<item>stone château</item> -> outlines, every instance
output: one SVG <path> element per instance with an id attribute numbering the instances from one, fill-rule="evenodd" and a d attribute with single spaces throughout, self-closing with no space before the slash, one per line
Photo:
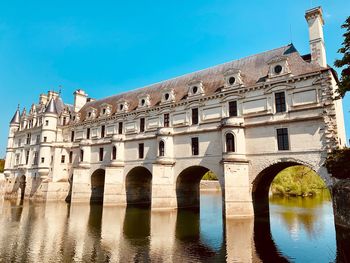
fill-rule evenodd
<path id="1" fill-rule="evenodd" d="M 346 141 L 341 98 L 334 100 L 338 81 L 335 71 L 327 64 L 323 33 L 322 8 L 315 8 L 307 11 L 305 15 L 308 25 L 311 54 L 301 55 L 292 44 L 199 71 L 128 92 L 97 100 L 89 98 L 85 91 L 78 89 L 74 94 L 74 105 L 65 104 L 58 93 L 52 91 L 40 95 L 38 104 L 33 104 L 29 111 L 18 109 L 10 123 L 5 171 L 6 181 L 5 197 L 10 198 L 28 198 L 36 200 L 69 200 L 73 202 L 93 202 L 98 201 L 111 205 L 148 204 L 154 209 L 173 209 L 178 207 L 199 206 L 199 183 L 203 175 L 210 169 L 218 176 L 222 191 L 226 216 L 250 216 L 254 214 L 255 203 L 260 200 L 266 200 L 270 183 L 277 173 L 288 166 L 299 164 L 305 165 L 316 171 L 329 185 L 333 182 L 323 165 L 327 152 L 337 147 L 343 147 Z"/>

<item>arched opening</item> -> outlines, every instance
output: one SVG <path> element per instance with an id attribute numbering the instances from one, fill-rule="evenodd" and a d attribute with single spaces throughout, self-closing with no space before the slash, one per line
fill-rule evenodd
<path id="1" fill-rule="evenodd" d="M 105 175 L 105 170 L 103 169 L 96 169 L 91 176 L 91 192 L 90 203 L 98 204 L 98 203 L 102 204 L 103 202 L 104 193 Z"/>
<path id="2" fill-rule="evenodd" d="M 231 133 L 227 133 L 226 136 L 226 152 L 235 152 L 235 144 L 234 135 Z"/>
<path id="3" fill-rule="evenodd" d="M 20 200 L 23 200 L 24 199 L 26 184 L 26 176 L 24 175 L 22 175 L 19 180 L 19 186 L 21 197 L 20 195 Z"/>
<path id="4" fill-rule="evenodd" d="M 117 154 L 117 150 L 116 146 L 113 146 L 112 151 L 112 160 L 116 160 Z"/>
<path id="5" fill-rule="evenodd" d="M 254 209 L 254 214 L 257 215 L 263 215 L 261 214 L 268 215 L 269 213 L 269 190 L 272 182 L 278 173 L 287 168 L 293 166 L 300 164 L 296 162 L 279 162 L 268 167 L 261 171 L 256 178 L 253 183 L 252 194 Z"/>
<path id="6" fill-rule="evenodd" d="M 126 177 L 126 189 L 127 205 L 151 206 L 152 186 L 152 175 L 150 171 L 144 167 L 139 166 L 130 170 Z"/>
<path id="7" fill-rule="evenodd" d="M 201 186 L 200 188 L 201 181 L 204 176 L 208 177 L 209 179 L 217 179 L 216 175 L 207 168 L 202 166 L 192 166 L 185 169 L 181 172 L 177 178 L 176 185 L 177 204 L 178 208 L 194 208 L 199 209 L 200 205 L 200 198 Z M 207 190 L 221 190 L 218 180 L 212 180 L 212 184 L 206 185 Z"/>
<path id="8" fill-rule="evenodd" d="M 273 164 L 262 171 L 253 182 L 252 194 L 255 213 L 255 232 L 254 236 L 256 249 L 261 258 L 270 256 L 263 251 L 276 251 L 275 255 L 283 255 L 284 259 L 292 259 L 296 261 L 304 260 L 309 261 L 313 260 L 318 261 L 330 255 L 325 250 L 318 250 L 317 254 L 313 253 L 306 255 L 299 250 L 290 245 L 296 242 L 302 244 L 304 251 L 311 251 L 315 247 L 322 247 L 326 238 L 330 250 L 336 250 L 335 234 L 334 241 L 330 238 L 334 232 L 334 220 L 330 219 L 333 215 L 333 211 L 330 193 L 323 180 L 317 173 L 310 168 L 297 161 L 287 161 Z M 272 234 L 267 235 L 268 232 Z"/>
<path id="9" fill-rule="evenodd" d="M 162 139 L 159 143 L 159 156 L 164 156 L 165 154 L 165 144 L 163 140 Z"/>

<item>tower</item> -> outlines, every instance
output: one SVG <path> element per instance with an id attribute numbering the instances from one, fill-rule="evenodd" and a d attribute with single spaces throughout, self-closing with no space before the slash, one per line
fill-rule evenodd
<path id="1" fill-rule="evenodd" d="M 308 24 L 309 32 L 309 39 L 311 55 L 311 62 L 316 63 L 322 67 L 327 67 L 326 54 L 324 40 L 323 31 L 324 19 L 323 21 L 322 9 L 321 7 L 317 7 L 306 11 L 305 16 Z"/>
<path id="2" fill-rule="evenodd" d="M 56 107 L 54 98 L 51 98 L 45 110 L 43 118 L 43 123 L 41 137 L 41 141 L 39 153 L 39 166 L 38 164 L 39 169 L 38 171 L 41 178 L 47 179 L 50 171 L 52 158 L 52 145 L 56 140 L 56 136 L 58 117 L 57 109 Z"/>
<path id="3" fill-rule="evenodd" d="M 17 132 L 20 126 L 20 115 L 19 106 L 10 122 L 9 129 L 8 142 L 7 146 L 5 163 L 4 172 L 5 176 L 9 177 L 10 173 L 9 169 L 13 166 L 14 158 L 14 136 L 15 132 Z"/>

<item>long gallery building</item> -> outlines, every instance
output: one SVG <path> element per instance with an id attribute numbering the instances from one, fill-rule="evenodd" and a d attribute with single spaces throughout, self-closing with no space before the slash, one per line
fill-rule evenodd
<path id="1" fill-rule="evenodd" d="M 28 198 L 39 201 L 58 200 L 69 200 L 73 202 L 101 202 L 112 205 L 149 204 L 154 209 L 169 209 L 199 205 L 199 181 L 209 169 L 219 176 L 226 216 L 250 216 L 254 214 L 253 204 L 259 200 L 266 200 L 270 183 L 277 173 L 288 166 L 299 164 L 306 165 L 314 170 L 331 186 L 333 181 L 323 166 L 327 152 L 334 148 L 344 146 L 346 141 L 341 98 L 334 101 L 337 79 L 335 71 L 327 64 L 323 33 L 322 9 L 318 7 L 307 11 L 305 15 L 308 25 L 311 54 L 301 55 L 292 44 L 199 71 L 128 92 L 97 100 L 89 98 L 85 91 L 78 89 L 74 94 L 74 105 L 65 104 L 59 94 L 52 91 L 40 95 L 39 102 L 32 105 L 29 111 L 17 109 L 10 123 L 5 169 L 6 183 L 3 191 L 6 198 Z"/>

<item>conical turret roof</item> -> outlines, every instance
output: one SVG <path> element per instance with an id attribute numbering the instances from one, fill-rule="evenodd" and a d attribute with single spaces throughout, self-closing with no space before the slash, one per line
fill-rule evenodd
<path id="1" fill-rule="evenodd" d="M 19 108 L 17 108 L 17 109 L 12 119 L 11 118 L 10 124 L 19 124 L 20 122 L 20 115 Z"/>
<path id="2" fill-rule="evenodd" d="M 45 113 L 50 113 L 57 114 L 57 110 L 54 99 L 52 97 L 47 107 L 46 108 Z"/>

